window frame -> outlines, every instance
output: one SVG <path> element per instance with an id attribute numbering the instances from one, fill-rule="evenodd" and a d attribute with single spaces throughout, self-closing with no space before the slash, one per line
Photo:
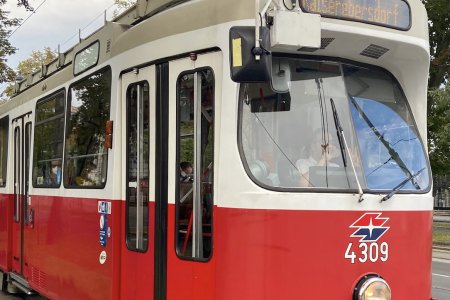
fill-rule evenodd
<path id="1" fill-rule="evenodd" d="M 2 181 L 0 184 L 0 188 L 2 188 L 6 187 L 8 176 L 8 169 L 9 147 L 9 129 L 10 131 L 9 115 L 6 115 L 0 119 L 0 127 L 3 131 L 4 128 L 5 135 L 4 154 L 2 157 L 0 154 L 0 158 L 2 166 L 2 170 L 1 170 L 3 178 L 2 177 Z M 5 125 L 2 129 L 2 125 Z M 2 142 L 1 139 L 0 142 Z"/>
<path id="2" fill-rule="evenodd" d="M 22 134 L 20 126 L 16 126 L 13 131 L 14 151 L 14 181 L 13 196 L 14 194 L 13 215 L 13 219 L 15 223 L 19 223 L 20 219 L 20 201 L 22 185 L 21 178 L 20 179 L 21 173 L 21 165 L 22 161 L 21 154 L 22 154 L 21 150 L 22 146 L 21 135 Z"/>
<path id="3" fill-rule="evenodd" d="M 108 65 L 104 67 L 94 71 L 89 74 L 70 84 L 67 90 L 66 105 L 64 139 L 63 167 L 65 171 L 66 162 L 67 158 L 66 152 L 67 148 L 67 144 L 66 142 L 69 131 L 68 123 L 71 119 L 70 117 L 72 104 L 71 106 L 72 100 L 71 91 L 72 87 L 76 85 L 94 75 L 102 73 L 103 75 L 110 71 L 110 76 L 109 89 L 110 93 L 109 98 L 109 120 L 111 119 L 112 87 L 112 68 Z M 106 163 L 105 180 L 102 185 L 96 186 L 70 186 L 65 183 L 65 176 L 62 177 L 63 186 L 67 189 L 82 189 L 86 190 L 91 189 L 95 189 L 99 190 L 105 188 L 108 181 L 108 175 L 109 167 L 108 169 L 109 161 L 109 149 L 105 149 L 107 157 Z M 70 109 L 69 106 L 69 99 L 70 101 Z"/>
<path id="4" fill-rule="evenodd" d="M 341 65 L 340 67 L 342 70 L 343 64 L 380 71 L 385 74 L 395 82 L 398 84 L 399 91 L 405 100 L 405 104 L 409 114 L 412 116 L 412 123 L 417 130 L 420 138 L 421 147 L 425 157 L 427 172 L 428 170 L 429 183 L 427 187 L 419 191 L 411 190 L 400 190 L 395 194 L 426 194 L 431 190 L 432 184 L 432 176 L 430 162 L 424 144 L 423 136 L 421 135 L 417 124 L 415 115 L 412 112 L 409 100 L 404 92 L 403 87 L 395 76 L 390 72 L 382 67 L 340 58 L 324 56 L 312 56 L 289 54 L 278 54 L 277 57 L 308 60 L 324 62 L 337 63 Z M 280 187 L 270 186 L 258 180 L 252 173 L 245 156 L 242 141 L 242 110 L 243 102 L 239 100 L 239 92 L 242 84 L 241 82 L 238 86 L 236 95 L 238 103 L 237 120 L 238 124 L 237 129 L 237 142 L 239 154 L 242 164 L 247 175 L 253 183 L 262 188 L 267 190 L 279 192 L 297 192 L 320 193 L 329 193 L 352 194 L 358 193 L 357 189 L 348 189 L 327 188 L 319 187 L 315 188 L 301 187 Z M 385 190 L 364 188 L 362 192 L 369 194 L 385 194 L 391 190 Z M 348 96 L 347 87 L 344 79 L 345 88 Z M 352 130 L 354 131 L 354 125 L 352 119 Z M 359 140 L 358 143 L 358 151 L 360 151 L 359 146 Z M 348 103 L 349 107 L 352 104 Z"/>
<path id="5" fill-rule="evenodd" d="M 191 75 L 198 76 L 199 73 L 205 70 L 210 70 L 213 78 L 212 83 L 214 88 L 213 101 L 213 122 L 214 130 L 212 139 L 213 141 L 213 169 L 214 171 L 215 149 L 215 138 L 216 134 L 215 118 L 216 114 L 215 110 L 216 96 L 215 98 L 216 86 L 216 76 L 213 67 L 208 66 L 198 68 L 184 71 L 179 74 L 176 80 L 176 136 L 176 157 L 175 170 L 174 170 L 176 186 L 175 187 L 175 216 L 174 249 L 177 257 L 182 260 L 207 263 L 213 258 L 214 252 L 214 205 L 215 201 L 214 196 L 214 191 L 215 175 L 213 170 L 212 182 L 213 188 L 211 207 L 211 250 L 208 257 L 204 257 L 186 256 L 181 254 L 178 248 L 178 237 L 180 213 L 180 186 L 179 182 L 180 174 L 180 143 L 179 141 L 181 132 L 180 131 L 180 94 L 179 83 L 181 78 L 186 75 Z M 194 148 L 197 152 L 201 152 L 201 149 L 196 149 L 195 138 L 198 133 L 194 130 Z M 202 157 L 201 153 L 197 153 L 199 157 Z M 194 129 L 195 127 L 195 117 L 194 119 Z M 194 164 L 194 172 L 196 167 Z"/>
<path id="6" fill-rule="evenodd" d="M 96 40 L 94 41 L 82 49 L 77 52 L 74 57 L 73 62 L 73 75 L 76 76 L 88 71 L 93 68 L 97 66 L 100 58 L 100 46 L 101 48 L 100 40 Z M 75 71 L 76 67 L 76 60 L 77 56 L 87 49 L 97 43 L 98 45 L 98 49 L 96 62 L 93 64 L 84 69 L 83 69 L 78 72 Z"/>
<path id="7" fill-rule="evenodd" d="M 34 136 L 32 133 L 33 139 L 33 146 L 31 151 L 33 155 L 32 164 L 33 170 L 31 171 L 32 179 L 31 181 L 33 188 L 52 188 L 56 189 L 60 188 L 63 181 L 64 164 L 65 144 L 65 138 L 66 120 L 67 98 L 66 90 L 67 89 L 63 88 L 56 91 L 51 94 L 40 99 L 36 102 L 35 109 Z M 60 94 L 62 94 L 63 98 L 63 123 L 64 125 L 62 137 L 62 142 L 61 165 L 61 177 L 60 181 L 58 185 L 51 185 L 43 183 L 42 185 L 37 185 L 35 182 L 35 159 L 37 159 L 37 156 L 35 152 L 36 148 L 36 141 L 35 143 L 36 135 L 36 126 L 39 126 L 43 121 L 37 121 L 38 115 L 38 105 L 45 103 L 55 98 Z M 59 158 L 53 158 L 50 160 L 57 159 Z"/>
<path id="8" fill-rule="evenodd" d="M 128 186 L 125 186 L 126 193 L 125 206 L 125 243 L 128 250 L 131 251 L 141 253 L 147 253 L 149 249 L 150 240 L 150 192 L 151 194 L 150 185 L 150 181 L 149 179 L 148 188 L 148 196 L 149 198 L 147 204 L 147 244 L 144 250 L 136 247 L 131 247 L 130 242 L 128 238 L 129 228 L 129 203 Z M 126 111 L 125 113 L 127 117 L 125 127 L 126 125 L 126 137 L 129 137 L 130 131 L 130 126 L 128 115 L 129 111 L 128 98 L 131 88 L 147 84 L 149 91 L 148 90 L 149 122 L 149 134 L 148 139 L 149 141 L 148 174 L 150 178 L 150 176 L 152 157 L 150 156 L 151 136 L 151 99 L 150 84 L 148 80 L 143 80 L 131 83 L 127 86 L 126 97 Z M 129 182 L 129 161 L 127 156 L 126 159 L 126 178 L 125 178 L 127 185 Z M 128 157 L 129 151 L 129 143 L 126 142 L 126 154 Z"/>

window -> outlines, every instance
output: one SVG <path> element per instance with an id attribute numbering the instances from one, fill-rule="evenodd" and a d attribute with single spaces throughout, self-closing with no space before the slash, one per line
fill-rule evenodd
<path id="1" fill-rule="evenodd" d="M 351 114 L 359 144 L 364 172 L 368 188 L 373 189 L 392 189 L 405 180 L 410 178 L 401 189 L 412 190 L 422 190 L 430 185 L 426 158 L 419 134 L 414 123 L 413 117 L 408 108 L 406 100 L 397 82 L 381 71 L 351 66 L 345 66 L 344 70 L 350 101 Z"/>
<path id="2" fill-rule="evenodd" d="M 212 252 L 212 226 L 214 170 L 213 166 L 214 156 L 214 77 L 211 69 L 205 69 L 201 71 L 181 75 L 178 80 L 177 87 L 178 96 L 177 103 L 178 130 L 177 135 L 178 152 L 177 157 L 178 162 L 177 173 L 178 186 L 177 191 L 177 225 L 176 247 L 179 257 L 201 260 L 210 259 Z"/>
<path id="3" fill-rule="evenodd" d="M 33 187 L 59 187 L 61 182 L 61 171 L 63 151 L 64 129 L 64 111 L 65 99 L 64 90 L 37 102 L 36 109 L 35 134 L 34 139 L 33 176 Z"/>
<path id="4" fill-rule="evenodd" d="M 25 132 L 24 149 L 24 193 L 25 199 L 28 199 L 29 193 L 29 188 L 30 184 L 29 180 L 30 168 L 31 146 L 32 124 L 31 122 L 27 122 L 25 125 L 25 129 L 24 134 Z M 29 205 L 27 200 L 23 202 L 24 210 L 24 217 L 25 223 L 28 223 L 29 216 L 28 205 Z"/>
<path id="5" fill-rule="evenodd" d="M 103 188 L 106 183 L 108 153 L 104 145 L 106 134 L 105 124 L 109 119 L 110 114 L 111 70 L 108 68 L 93 74 L 72 85 L 69 90 L 69 95 L 67 111 L 67 122 L 64 170 L 64 186 L 70 188 L 84 187 L 93 188 Z"/>
<path id="6" fill-rule="evenodd" d="M 357 190 L 356 177 L 364 189 L 379 190 L 391 190 L 406 180 L 407 184 L 401 186 L 401 190 L 407 190 L 421 192 L 426 191 L 430 184 L 427 160 L 421 140 L 404 96 L 397 81 L 386 72 L 376 68 L 365 68 L 341 63 L 279 57 L 273 57 L 273 77 L 271 83 L 243 83 L 240 87 L 240 147 L 246 162 L 246 169 L 255 182 L 267 188 L 283 189 L 314 188 L 326 189 Z M 337 130 L 337 122 L 341 125 L 344 133 L 343 137 Z M 356 168 L 353 172 L 351 161 Z"/>
<path id="7" fill-rule="evenodd" d="M 74 75 L 78 75 L 84 71 L 89 69 L 93 67 L 97 64 L 99 56 L 99 51 L 100 43 L 97 41 L 77 53 L 75 57 L 74 64 Z"/>
<path id="8" fill-rule="evenodd" d="M 132 85 L 128 88 L 127 95 L 127 194 L 126 200 L 127 209 L 126 228 L 127 244 L 129 250 L 146 251 L 148 247 L 149 201 L 149 160 L 150 132 L 149 109 L 149 86 L 147 82 Z"/>
<path id="9" fill-rule="evenodd" d="M 20 127 L 16 127 L 14 130 L 14 221 L 19 223 L 20 213 L 20 202 L 22 185 L 21 178 L 21 139 L 20 135 L 21 135 Z"/>
<path id="10" fill-rule="evenodd" d="M 7 174 L 8 150 L 8 144 L 9 122 L 9 118 L 8 116 L 1 119 L 0 120 L 0 187 L 4 187 L 6 184 Z"/>

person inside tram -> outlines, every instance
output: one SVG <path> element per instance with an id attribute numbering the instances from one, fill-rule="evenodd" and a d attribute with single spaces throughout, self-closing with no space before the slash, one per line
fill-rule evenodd
<path id="1" fill-rule="evenodd" d="M 320 128 L 314 131 L 313 138 L 308 150 L 309 154 L 309 158 L 301 158 L 297 160 L 296 165 L 297 168 L 300 173 L 300 177 L 299 184 L 302 187 L 313 186 L 317 186 L 312 180 L 310 174 L 310 167 L 339 167 L 339 165 L 333 161 L 338 158 L 341 154 L 339 148 L 332 143 L 333 141 L 331 133 L 324 133 Z"/>
<path id="2" fill-rule="evenodd" d="M 180 162 L 180 203 L 192 203 L 193 187 L 193 167 L 191 163 L 187 161 Z"/>
<path id="3" fill-rule="evenodd" d="M 180 163 L 180 182 L 188 183 L 193 181 L 193 167 L 191 163 L 186 161 L 184 161 Z"/>
<path id="4" fill-rule="evenodd" d="M 61 181 L 61 161 L 57 159 L 51 161 L 51 168 L 49 173 L 47 177 L 46 178 L 46 184 L 49 185 L 59 185 Z"/>

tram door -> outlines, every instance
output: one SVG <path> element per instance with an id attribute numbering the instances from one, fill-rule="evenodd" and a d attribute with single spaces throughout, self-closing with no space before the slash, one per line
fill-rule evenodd
<path id="1" fill-rule="evenodd" d="M 12 269 L 16 274 L 24 275 L 24 246 L 28 224 L 29 213 L 28 209 L 29 201 L 29 188 L 30 184 L 29 180 L 31 147 L 32 115 L 30 113 L 13 120 L 13 140 L 14 158 L 13 163 L 14 189 L 13 208 L 12 245 Z"/>
<path id="2" fill-rule="evenodd" d="M 124 182 L 123 197 L 125 201 L 124 213 L 122 215 L 125 236 L 123 239 L 121 267 L 121 280 L 122 286 L 121 291 L 123 299 L 150 299 L 153 294 L 154 267 L 155 191 L 155 173 L 154 169 L 155 153 L 154 141 L 155 135 L 155 67 L 152 66 L 136 70 L 122 75 L 122 115 L 123 157 L 122 166 Z"/>
<path id="3" fill-rule="evenodd" d="M 215 240 L 214 229 L 215 184 L 217 180 L 215 176 L 218 134 L 218 127 L 220 123 L 218 107 L 220 107 L 219 95 L 221 90 L 222 74 L 221 66 L 223 59 L 221 51 L 203 54 L 193 55 L 187 58 L 171 61 L 169 65 L 169 123 L 168 130 L 169 134 L 168 155 L 168 189 L 167 290 L 167 299 L 214 299 L 214 244 Z"/>

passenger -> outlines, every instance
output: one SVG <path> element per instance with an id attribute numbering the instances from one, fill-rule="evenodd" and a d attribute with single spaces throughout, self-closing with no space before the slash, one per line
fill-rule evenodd
<path id="1" fill-rule="evenodd" d="M 188 183 L 193 181 L 193 167 L 191 163 L 186 161 L 180 163 L 180 182 Z"/>
<path id="2" fill-rule="evenodd" d="M 52 160 L 51 163 L 51 168 L 49 174 L 46 179 L 46 184 L 49 185 L 60 185 L 61 179 L 61 160 L 57 159 L 58 160 Z"/>
<path id="3" fill-rule="evenodd" d="M 331 144 L 332 140 L 332 135 L 328 133 L 328 139 L 324 142 L 322 135 L 322 130 L 319 129 L 314 132 L 313 140 L 309 147 L 309 157 L 297 160 L 296 165 L 297 168 L 300 173 L 300 180 L 299 184 L 303 187 L 310 186 L 315 186 L 311 182 L 309 173 L 310 167 L 318 166 L 339 167 L 336 163 L 330 162 L 334 159 L 338 158 L 340 154 L 339 149 L 335 146 Z"/>

